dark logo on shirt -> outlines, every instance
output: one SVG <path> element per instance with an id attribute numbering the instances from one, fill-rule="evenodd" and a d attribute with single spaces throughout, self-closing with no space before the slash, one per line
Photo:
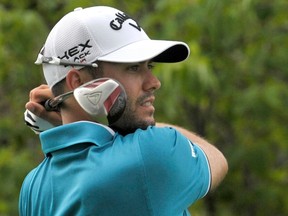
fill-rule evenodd
<path id="1" fill-rule="evenodd" d="M 116 16 L 117 17 L 110 22 L 110 27 L 115 30 L 119 30 L 121 29 L 124 22 L 130 19 L 134 21 L 136 24 L 136 25 L 130 22 L 129 25 L 135 28 L 139 31 L 141 31 L 141 28 L 137 22 L 130 17 L 124 13 L 120 14 L 122 13 L 119 12 L 115 14 Z"/>

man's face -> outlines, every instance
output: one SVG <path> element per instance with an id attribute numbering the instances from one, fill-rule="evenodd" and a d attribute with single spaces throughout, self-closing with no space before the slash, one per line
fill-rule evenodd
<path id="1" fill-rule="evenodd" d="M 153 67 L 151 62 L 147 61 L 146 62 L 134 63 L 113 63 L 103 62 L 101 63 L 102 69 L 104 73 L 104 77 L 108 77 L 114 79 L 118 81 L 122 84 L 125 89 L 127 96 L 127 100 L 126 107 L 123 114 L 118 121 L 114 124 L 112 126 L 114 129 L 124 134 L 126 134 L 134 131 L 138 128 L 145 129 L 150 125 L 155 125 L 154 114 L 155 109 L 153 105 L 155 98 L 154 94 L 155 90 L 159 89 L 161 85 L 160 81 L 153 75 L 152 70 Z"/>

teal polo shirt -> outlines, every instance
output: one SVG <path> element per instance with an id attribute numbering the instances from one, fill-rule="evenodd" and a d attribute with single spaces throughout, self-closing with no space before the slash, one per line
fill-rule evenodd
<path id="1" fill-rule="evenodd" d="M 123 136 L 102 125 L 83 121 L 57 127 L 46 131 L 40 134 L 40 139 L 45 157 L 41 164 L 29 173 L 23 182 L 19 202 L 19 211 L 21 216 L 86 216 L 90 215 L 103 216 L 155 216 L 176 216 L 189 215 L 187 208 L 197 200 L 205 196 L 209 189 L 211 176 L 208 161 L 203 151 L 176 130 L 172 128 L 149 127 L 145 130 L 139 129 L 134 133 Z"/>

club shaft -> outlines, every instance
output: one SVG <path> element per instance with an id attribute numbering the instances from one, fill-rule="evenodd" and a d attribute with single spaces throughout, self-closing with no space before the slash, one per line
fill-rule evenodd
<path id="1" fill-rule="evenodd" d="M 71 92 L 68 92 L 64 94 L 62 94 L 54 98 L 51 98 L 45 101 L 44 106 L 47 112 L 48 111 L 59 111 L 59 105 L 65 100 L 73 94 L 73 91 L 69 91 Z"/>

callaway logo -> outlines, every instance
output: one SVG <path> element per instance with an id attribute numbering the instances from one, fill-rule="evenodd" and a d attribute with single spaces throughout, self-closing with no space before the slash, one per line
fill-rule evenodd
<path id="1" fill-rule="evenodd" d="M 85 57 L 91 54 L 89 49 L 93 47 L 90 45 L 89 44 L 90 40 L 87 40 L 84 44 L 81 43 L 76 46 L 75 46 L 64 52 L 64 55 L 61 57 L 58 58 L 63 59 L 70 59 L 71 57 L 75 58 L 72 60 L 75 62 L 83 62 L 85 61 Z"/>
<path id="2" fill-rule="evenodd" d="M 130 25 L 140 31 L 141 31 L 141 28 L 137 22 L 135 21 L 130 17 L 124 13 L 122 14 L 119 12 L 115 14 L 116 16 L 116 18 L 110 22 L 110 27 L 115 30 L 119 30 L 121 29 L 123 24 L 126 20 L 131 19 L 136 23 L 136 25 L 132 23 L 129 23 L 129 25 Z"/>

